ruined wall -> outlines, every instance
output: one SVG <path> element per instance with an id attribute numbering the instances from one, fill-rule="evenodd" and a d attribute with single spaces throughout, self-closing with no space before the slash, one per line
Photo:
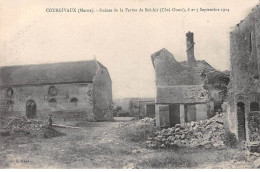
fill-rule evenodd
<path id="1" fill-rule="evenodd" d="M 248 116 L 248 122 L 249 132 L 250 130 L 249 134 L 249 137 L 250 141 L 260 141 L 260 112 L 250 112 Z"/>
<path id="2" fill-rule="evenodd" d="M 106 113 L 110 110 L 112 103 L 112 84 L 107 69 L 103 68 L 99 68 L 97 72 L 93 82 L 94 92 L 94 98 L 93 96 L 94 102 L 94 113 L 97 120 L 103 120 Z"/>
<path id="3" fill-rule="evenodd" d="M 188 61 L 178 62 L 174 59 L 173 55 L 165 49 L 163 49 L 151 55 L 155 69 L 156 79 L 156 83 L 157 87 L 168 86 L 178 86 L 182 88 L 185 88 L 187 93 L 191 92 L 193 87 L 197 87 L 198 85 L 202 85 L 205 90 L 207 95 L 214 101 L 214 111 L 221 111 L 222 109 L 221 104 L 227 99 L 226 94 L 227 96 L 227 86 L 229 82 L 229 72 L 224 72 L 218 71 L 211 66 L 205 61 L 195 61 L 197 67 L 191 67 L 188 65 Z M 198 101 L 190 100 L 189 103 L 195 103 Z M 179 95 L 177 90 L 177 92 L 175 92 L 175 96 Z M 169 102 L 163 102 L 166 103 L 171 103 Z"/>
<path id="4" fill-rule="evenodd" d="M 93 83 L 73 83 L 69 84 L 56 84 L 50 85 L 28 86 L 30 85 L 24 86 L 16 86 L 10 87 L 13 91 L 13 95 L 8 97 L 7 92 L 8 88 L 1 87 L 0 90 L 1 115 L 9 114 L 26 115 L 26 104 L 29 100 L 33 100 L 36 104 L 37 112 L 38 110 L 37 117 L 41 117 L 41 115 L 46 115 L 47 117 L 49 113 L 55 114 L 54 112 L 64 111 L 77 112 L 83 112 L 86 114 L 91 114 L 93 109 L 93 100 L 92 95 Z M 55 87 L 57 91 L 55 95 L 50 95 L 49 91 L 50 87 Z M 8 101 L 13 103 L 7 109 L 7 103 Z M 56 102 L 52 101 L 50 100 L 55 100 Z M 7 113 L 11 111 L 13 113 Z"/>
<path id="5" fill-rule="evenodd" d="M 242 23 L 238 24 L 234 30 L 230 34 L 230 55 L 231 65 L 231 73 L 232 91 L 234 91 L 238 94 L 244 94 L 244 93 L 248 94 L 252 92 L 259 92 L 259 71 L 260 59 L 259 61 L 260 55 L 260 23 L 259 19 L 260 13 L 260 7 L 256 7 L 247 17 Z"/>
<path id="6" fill-rule="evenodd" d="M 248 116 L 250 112 L 250 103 L 255 101 L 259 103 L 260 102 L 257 95 L 260 93 L 260 82 L 259 78 L 260 60 L 260 22 L 259 18 L 260 14 L 260 6 L 258 6 L 252 10 L 252 11 L 245 19 L 245 20 L 238 24 L 230 34 L 230 50 L 231 70 L 230 75 L 229 94 L 228 99 L 229 105 L 227 113 L 228 129 L 239 137 L 238 130 L 237 104 L 240 102 L 244 104 L 245 108 L 245 112 L 246 124 L 248 123 Z M 246 125 L 247 141 L 249 138 L 249 134 L 250 132 L 247 125 Z"/>
<path id="7" fill-rule="evenodd" d="M 185 65 L 183 65 L 175 60 L 173 56 L 170 52 L 165 49 L 163 49 L 153 54 L 152 56 L 155 69 L 156 79 L 156 85 L 163 86 L 184 85 L 197 85 L 201 84 L 201 79 L 195 68 Z"/>

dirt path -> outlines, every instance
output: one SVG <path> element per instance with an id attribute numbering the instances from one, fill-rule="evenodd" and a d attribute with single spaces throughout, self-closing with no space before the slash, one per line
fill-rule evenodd
<path id="1" fill-rule="evenodd" d="M 31 138 L 27 136 L 21 137 L 4 137 L 0 136 L 0 168 L 84 168 L 151 168 L 248 168 L 252 167 L 252 163 L 244 160 L 243 156 L 239 158 L 241 161 L 233 158 L 234 156 L 239 150 L 235 149 L 222 149 L 224 150 L 212 149 L 208 150 L 202 149 L 189 149 L 185 148 L 177 149 L 154 150 L 145 148 L 144 144 L 140 142 L 138 143 L 126 141 L 120 137 L 121 128 L 116 126 L 125 122 L 121 120 L 118 122 L 90 122 L 80 129 L 62 128 L 56 128 L 59 132 L 67 134 L 63 136 L 45 139 L 43 138 Z"/>
<path id="2" fill-rule="evenodd" d="M 81 127 L 81 129 L 57 128 L 55 129 L 67 135 L 64 136 L 46 139 L 35 139 L 29 140 L 26 138 L 18 138 L 12 141 L 9 140 L 9 144 L 2 147 L 1 152 L 2 166 L 9 168 L 133 168 L 135 163 L 144 156 L 139 153 L 131 152 L 134 150 L 141 150 L 143 155 L 144 152 L 150 152 L 153 150 L 146 150 L 141 144 L 131 143 L 119 138 L 120 128 L 115 127 L 123 122 L 94 122 L 92 123 L 88 123 L 88 127 Z"/>

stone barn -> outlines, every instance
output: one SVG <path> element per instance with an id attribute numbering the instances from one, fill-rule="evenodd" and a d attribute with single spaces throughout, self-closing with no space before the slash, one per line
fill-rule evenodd
<path id="1" fill-rule="evenodd" d="M 227 118 L 228 130 L 235 134 L 240 141 L 260 141 L 260 109 L 259 105 L 260 101 L 260 44 L 260 7 L 259 5 L 252 10 L 252 12 L 240 23 L 236 25 L 236 26 L 230 34 L 230 53 L 231 67 L 229 96 L 228 100 Z"/>
<path id="2" fill-rule="evenodd" d="M 70 62 L 47 64 L 13 66 L 0 67 L 0 110 L 1 116 L 25 116 L 29 118 L 47 118 L 49 114 L 53 114 L 53 118 L 69 119 L 85 118 L 91 120 L 104 120 L 108 111 L 110 110 L 112 102 L 112 84 L 108 69 L 99 62 L 95 60 L 88 61 Z"/>
<path id="3" fill-rule="evenodd" d="M 172 54 L 167 49 L 163 49 L 151 55 L 153 65 L 155 70 L 156 84 L 156 99 L 155 103 L 156 125 L 162 127 L 171 127 L 177 124 L 183 124 L 187 122 L 204 120 L 213 116 L 215 111 L 220 111 L 222 110 L 221 106 L 222 102 L 226 99 L 227 87 L 229 80 L 228 74 L 216 70 L 205 61 L 196 61 L 194 54 L 194 46 L 193 33 L 189 31 L 186 35 L 187 45 L 187 54 L 188 60 L 183 62 L 177 62 Z"/>

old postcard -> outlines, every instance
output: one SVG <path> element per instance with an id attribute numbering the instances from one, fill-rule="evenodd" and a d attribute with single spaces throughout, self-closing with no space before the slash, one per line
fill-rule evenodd
<path id="1" fill-rule="evenodd" d="M 260 168 L 260 21 L 260 4 L 259 0 L 134 0 L 36 0 L 0 0 L 0 169 L 26 169 L 31 168 L 42 169 L 190 169 L 241 168 L 245 169 Z"/>

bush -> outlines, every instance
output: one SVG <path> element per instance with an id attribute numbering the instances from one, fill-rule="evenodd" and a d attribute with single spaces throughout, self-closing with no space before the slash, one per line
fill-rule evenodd
<path id="1" fill-rule="evenodd" d="M 104 119 L 108 121 L 113 121 L 113 112 L 112 111 L 108 111 L 104 116 Z"/>
<path id="2" fill-rule="evenodd" d="M 145 119 L 138 121 L 131 125 L 126 126 L 122 129 L 121 136 L 122 137 L 128 140 L 136 142 L 140 141 L 144 141 L 147 140 L 148 137 L 153 137 L 155 136 L 154 131 L 155 133 L 156 127 L 155 128 L 154 124 L 153 120 L 143 120 Z"/>
<path id="3" fill-rule="evenodd" d="M 87 121 L 91 121 L 91 122 L 95 121 L 95 115 L 92 113 L 88 113 L 90 114 L 86 114 L 86 119 Z"/>
<path id="4" fill-rule="evenodd" d="M 236 138 L 235 134 L 234 134 L 229 131 L 225 133 L 224 140 L 224 144 L 229 147 L 233 148 L 237 146 L 238 143 Z"/>

